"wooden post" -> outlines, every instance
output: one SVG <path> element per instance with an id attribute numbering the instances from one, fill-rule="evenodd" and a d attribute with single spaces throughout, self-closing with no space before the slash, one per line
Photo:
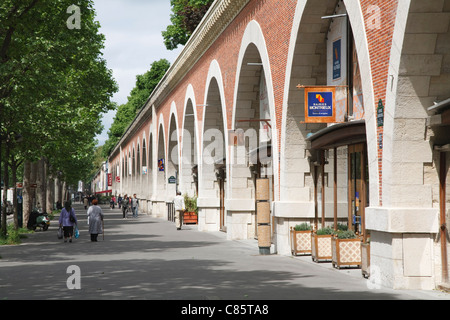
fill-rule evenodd
<path id="1" fill-rule="evenodd" d="M 441 223 L 440 232 L 441 250 L 442 272 L 442 282 L 447 283 L 449 279 L 448 274 L 447 244 L 446 233 L 447 233 L 446 220 L 446 152 L 441 150 L 440 155 L 440 172 L 439 176 L 440 182 L 440 225 Z"/>
<path id="2" fill-rule="evenodd" d="M 322 228 L 325 227 L 325 151 L 323 150 L 321 150 L 321 191 L 322 195 L 321 199 L 322 205 L 322 209 L 321 216 L 322 214 L 321 220 Z"/>
<path id="3" fill-rule="evenodd" d="M 256 201 L 258 238 L 259 252 L 264 255 L 270 254 L 271 241 L 270 218 L 270 197 L 269 178 L 257 178 L 256 181 Z"/>
<path id="4" fill-rule="evenodd" d="M 334 185 L 334 230 L 337 230 L 337 149 L 335 146 L 334 151 L 334 161 L 333 165 Z"/>

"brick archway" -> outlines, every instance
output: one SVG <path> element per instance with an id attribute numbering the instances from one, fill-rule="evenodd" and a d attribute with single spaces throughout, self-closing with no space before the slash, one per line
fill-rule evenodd
<path id="1" fill-rule="evenodd" d="M 228 238 L 233 239 L 244 239 L 253 237 L 256 233 L 255 188 L 255 177 L 254 171 L 258 164 L 257 150 L 262 146 L 261 129 L 265 129 L 264 146 L 264 154 L 271 154 L 270 160 L 265 159 L 270 168 L 271 189 L 278 190 L 278 129 L 276 117 L 274 93 L 271 64 L 263 31 L 257 21 L 252 20 L 247 25 L 242 38 L 238 58 L 235 83 L 232 121 L 231 126 L 235 132 L 242 131 L 246 142 L 242 145 L 230 147 L 229 162 L 227 166 L 227 212 L 231 219 L 233 233 L 229 233 Z M 264 103 L 260 95 L 264 90 Z M 262 113 L 262 104 L 266 105 Z M 271 151 L 266 153 L 268 145 Z M 278 195 L 275 191 L 271 194 Z M 254 155 L 250 155 L 252 151 Z"/>
<path id="2" fill-rule="evenodd" d="M 179 130 L 177 109 L 175 103 L 172 103 L 168 127 L 168 132 L 167 136 L 168 138 L 166 142 L 167 146 L 166 157 L 166 180 L 167 200 L 176 197 L 176 191 L 178 183 L 178 177 L 180 169 L 180 138 Z M 169 183 L 168 181 L 169 177 L 175 177 L 177 183 Z"/>
<path id="3" fill-rule="evenodd" d="M 218 183 L 216 173 L 217 166 L 226 162 L 227 156 L 227 126 L 226 108 L 222 73 L 219 65 L 217 61 L 213 60 L 210 64 L 205 87 L 204 103 L 201 107 L 203 108 L 203 124 L 200 145 L 200 160 L 198 166 L 198 185 L 199 189 L 198 196 L 198 201 L 200 225 L 203 230 L 219 230 L 219 210 Z"/>
<path id="4" fill-rule="evenodd" d="M 437 241 L 439 230 L 439 152 L 434 149 L 435 145 L 447 143 L 450 135 L 450 129 L 446 127 L 427 125 L 428 109 L 436 103 L 450 98 L 450 53 L 448 44 L 450 37 L 450 9 L 444 2 L 434 1 L 407 0 L 399 2 L 393 31 L 388 74 L 386 80 L 386 98 L 384 118 L 382 166 L 383 170 L 382 191 L 382 207 L 371 210 L 368 216 L 368 226 L 372 231 L 373 246 L 379 253 L 372 256 L 371 261 L 377 268 L 377 281 L 383 285 L 400 289 L 434 289 L 441 277 L 441 241 Z M 405 222 L 400 225 L 397 221 Z"/>
<path id="5" fill-rule="evenodd" d="M 190 196 L 196 195 L 198 191 L 198 161 L 199 157 L 198 124 L 198 116 L 197 105 L 193 87 L 190 83 L 186 91 L 183 115 L 183 121 L 181 135 L 181 152 L 180 185 L 180 190 L 183 194 L 186 193 Z"/>
<path id="6" fill-rule="evenodd" d="M 334 20 L 321 18 L 338 13 L 346 13 L 347 17 L 335 18 L 339 19 L 349 19 L 352 30 L 359 30 L 353 33 L 354 45 L 360 70 L 363 102 L 366 122 L 369 159 L 369 170 L 371 186 L 371 190 L 378 190 L 378 153 L 376 141 L 377 135 L 371 65 L 364 19 L 361 6 L 359 1 L 320 0 L 316 1 L 299 1 L 295 13 L 286 68 L 286 84 L 284 88 L 284 99 L 281 132 L 281 140 L 280 201 L 275 204 L 275 215 L 280 218 L 289 220 L 293 224 L 310 221 L 314 216 L 315 205 L 313 200 L 314 184 L 310 159 L 311 155 L 307 149 L 306 137 L 327 126 L 323 124 L 304 124 L 304 103 L 303 92 L 296 87 L 300 85 L 308 86 L 323 85 L 330 85 L 327 76 L 327 58 L 329 53 L 327 48 L 328 34 L 331 24 Z M 278 234 L 280 252 L 288 254 L 289 250 L 289 222 Z M 378 203 L 378 192 L 374 191 L 370 193 L 372 197 L 371 203 Z"/>
<path id="7" fill-rule="evenodd" d="M 166 163 L 167 159 L 166 154 L 166 146 L 169 139 L 167 139 L 164 124 L 164 118 L 162 113 L 159 118 L 157 134 L 156 154 L 155 175 L 155 189 L 156 193 L 153 202 L 153 214 L 158 217 L 164 217 L 166 213 L 165 206 L 165 202 L 167 198 L 166 181 Z M 160 167 L 164 169 L 162 171 Z"/>

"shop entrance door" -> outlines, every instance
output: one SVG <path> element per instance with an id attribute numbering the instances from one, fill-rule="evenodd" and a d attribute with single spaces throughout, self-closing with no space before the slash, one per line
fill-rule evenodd
<path id="1" fill-rule="evenodd" d="M 348 225 L 350 229 L 359 234 L 365 236 L 365 208 L 368 204 L 368 174 L 366 148 L 365 144 L 348 145 L 348 200 L 349 208 Z"/>

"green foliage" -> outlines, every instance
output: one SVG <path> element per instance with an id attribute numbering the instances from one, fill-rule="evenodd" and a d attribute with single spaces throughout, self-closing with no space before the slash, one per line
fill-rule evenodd
<path id="1" fill-rule="evenodd" d="M 324 227 L 322 228 L 317 230 L 316 234 L 319 235 L 332 235 L 334 232 L 333 228 L 329 227 Z"/>
<path id="2" fill-rule="evenodd" d="M 344 231 L 348 230 L 348 226 L 345 224 L 341 223 L 337 223 L 337 230 L 341 230 Z"/>
<path id="3" fill-rule="evenodd" d="M 11 139 L 7 140 L 11 156 L 21 159 L 36 160 L 44 156 L 49 160 L 51 173 L 59 172 L 68 184 L 80 180 L 88 174 L 95 143 L 94 137 L 102 131 L 101 114 L 115 108 L 110 99 L 117 88 L 111 72 L 106 66 L 106 61 L 100 57 L 105 38 L 99 31 L 100 25 L 95 19 L 95 13 L 92 0 L 80 0 L 76 3 L 81 12 L 81 29 L 69 29 L 65 23 L 68 19 L 67 8 L 74 3 L 70 0 L 36 0 L 25 1 L 3 0 L 0 5 L 0 101 L 2 137 L 21 135 L 20 143 Z"/>
<path id="4" fill-rule="evenodd" d="M 59 216 L 61 212 L 61 209 L 56 209 L 58 210 L 52 210 L 51 213 L 48 214 L 49 219 L 52 220 L 57 216 Z"/>
<path id="5" fill-rule="evenodd" d="M 306 223 L 301 223 L 303 224 L 297 224 L 294 228 L 295 231 L 306 231 L 311 230 L 311 228 L 310 224 Z"/>
<path id="6" fill-rule="evenodd" d="M 198 213 L 197 200 L 197 197 L 190 197 L 186 194 L 183 194 L 184 198 L 185 208 L 186 212 L 195 212 L 197 215 Z"/>
<path id="7" fill-rule="evenodd" d="M 351 230 L 347 230 L 343 231 L 344 230 L 339 230 L 334 233 L 334 235 L 339 239 L 355 239 L 357 237 L 355 233 Z"/>
<path id="8" fill-rule="evenodd" d="M 6 236 L 2 235 L 0 235 L 0 245 L 16 245 L 21 243 L 21 239 L 26 238 L 25 234 L 32 233 L 34 232 L 24 228 L 20 228 L 17 230 L 14 229 L 14 225 L 10 223 L 7 227 L 7 232 Z"/>
<path id="9" fill-rule="evenodd" d="M 172 12 L 170 21 L 171 20 L 172 24 L 168 26 L 166 30 L 162 32 L 165 46 L 169 50 L 174 50 L 180 45 L 185 45 L 213 2 L 215 0 L 171 0 Z"/>
<path id="10" fill-rule="evenodd" d="M 142 75 L 138 75 L 136 78 L 136 85 L 130 93 L 127 103 L 119 106 L 116 113 L 114 120 L 108 132 L 108 140 L 105 142 L 102 153 L 104 157 L 108 157 L 128 127 L 135 118 L 138 112 L 145 104 L 151 94 L 167 71 L 171 64 L 165 59 L 160 59 L 160 60 L 153 62 L 149 71 Z"/>

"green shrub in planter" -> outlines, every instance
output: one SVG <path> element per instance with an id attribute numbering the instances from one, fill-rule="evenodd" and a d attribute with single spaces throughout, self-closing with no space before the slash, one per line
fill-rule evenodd
<path id="1" fill-rule="evenodd" d="M 198 197 L 190 197 L 186 194 L 184 194 L 184 198 L 185 208 L 186 212 L 195 212 L 198 216 L 197 198 Z"/>
<path id="2" fill-rule="evenodd" d="M 337 224 L 337 230 L 346 231 L 348 230 L 348 226 L 346 224 L 338 223 Z"/>
<path id="3" fill-rule="evenodd" d="M 316 233 L 318 235 L 331 235 L 335 232 L 334 231 L 332 228 L 328 227 L 323 227 L 325 228 L 318 229 Z"/>
<path id="4" fill-rule="evenodd" d="M 307 231 L 311 230 L 311 226 L 307 223 L 303 223 L 301 224 L 297 224 L 294 228 L 295 231 Z"/>
<path id="5" fill-rule="evenodd" d="M 335 236 L 339 239 L 355 239 L 357 237 L 355 233 L 351 230 L 343 230 L 345 231 L 340 230 L 340 231 L 335 232 Z"/>

